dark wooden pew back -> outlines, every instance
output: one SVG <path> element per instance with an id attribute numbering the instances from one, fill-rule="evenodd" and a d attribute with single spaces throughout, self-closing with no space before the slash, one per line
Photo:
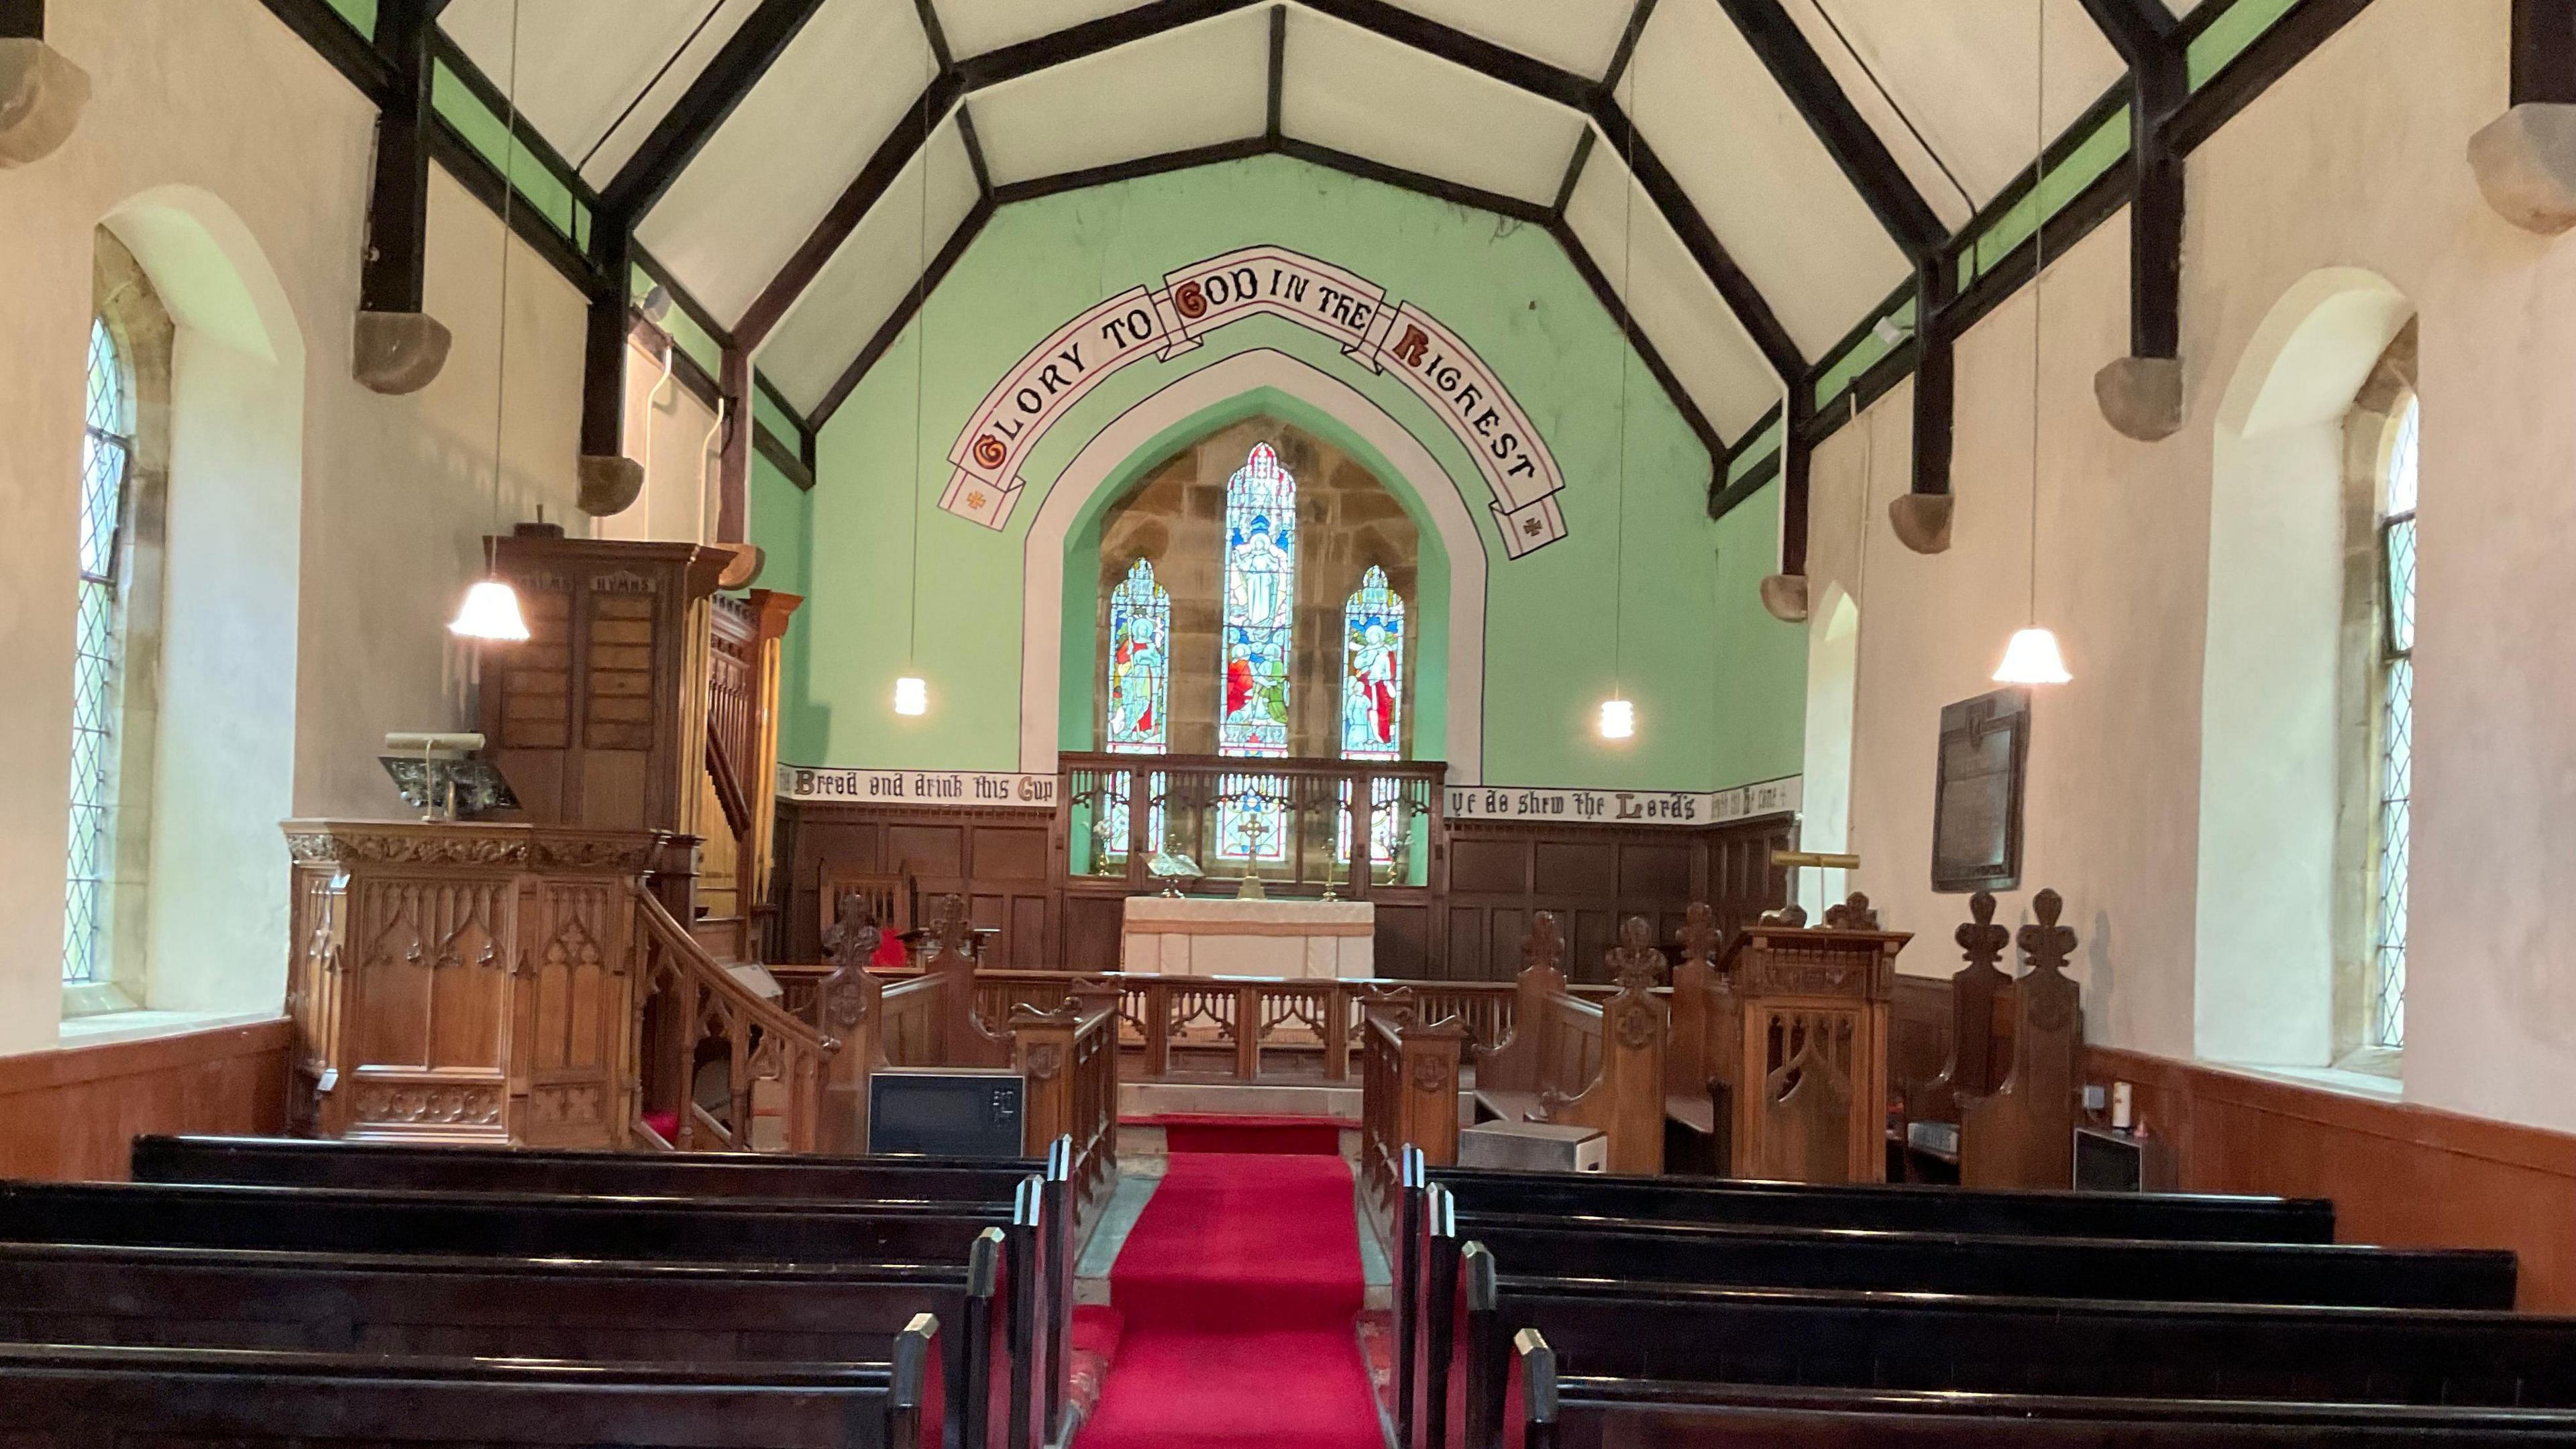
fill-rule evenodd
<path id="1" fill-rule="evenodd" d="M 1973 1190 L 1925 1185 L 1810 1185 L 1745 1181 L 1496 1172 L 1442 1167 L 1429 1169 L 1428 1182 L 1447 1190 L 1459 1211 L 1543 1213 L 1560 1217 L 1614 1217 L 1798 1227 L 1963 1232 L 2029 1236 L 2062 1235 L 2100 1238 L 2299 1243 L 2334 1241 L 2333 1204 L 2319 1200 L 2214 1195 L 2093 1193 L 2066 1191 Z"/>
<path id="2" fill-rule="evenodd" d="M 1545 1337 L 1565 1374 L 1678 1382 L 2120 1398 L 2228 1399 L 2533 1408 L 2576 1408 L 2576 1320 L 2496 1313 L 1993 1298 L 1848 1292 L 1637 1287 L 1492 1275 L 1493 1259 L 1471 1247 L 1465 1269 L 1467 1379 L 1461 1443 L 1485 1447 L 1499 1442 L 1513 1336 L 1528 1328 Z"/>
<path id="3" fill-rule="evenodd" d="M 580 1365 L 538 1361 L 410 1360 L 248 1351 L 0 1345 L 0 1424 L 12 1449 L 98 1449 L 142 1445 L 165 1449 L 300 1449 L 323 1443 L 338 1449 L 450 1445 L 460 1449 L 580 1449 L 609 1444 L 650 1449 L 918 1449 L 923 1398 L 920 1362 L 936 1327 L 925 1317 L 893 1364 L 869 1366 L 774 1365 L 713 1371 L 686 1365 Z"/>
<path id="4" fill-rule="evenodd" d="M 988 1227 L 971 1248 L 968 1265 L 887 1268 L 332 1254 L 180 1248 L 0 1244 L 0 1340 L 31 1343 L 255 1349 L 411 1358 L 548 1358 L 582 1362 L 725 1363 L 886 1363 L 924 1311 L 945 1326 L 925 1377 L 968 1446 L 995 1443 L 988 1420 L 996 1364 L 1008 1373 L 1007 1342 L 996 1344 L 1003 1235 Z"/>
<path id="5" fill-rule="evenodd" d="M 1509 1449 L 1607 1449 L 1613 1445 L 1654 1445 L 1661 1449 L 2140 1449 L 2361 1449 L 2365 1446 L 2436 1445 L 2444 1449 L 2535 1449 L 2576 1440 L 2576 1413 L 2543 1410 L 2156 1399 L 2074 1399 L 2033 1396 L 1660 1383 L 1606 1378 L 1556 1378 L 1544 1340 L 1533 1334 L 1520 1338 L 1506 1443 Z"/>
<path id="6" fill-rule="evenodd" d="M 2300 1305 L 2510 1310 L 2516 1301 L 2515 1255 L 2501 1250 L 2399 1250 L 2350 1245 L 2214 1243 L 1638 1223 L 1614 1221 L 1574 1227 L 1536 1216 L 1462 1213 L 1430 1251 L 1454 1255 L 1466 1241 L 1483 1242 L 1506 1267 L 1533 1266 L 1553 1277 L 1690 1285 L 1940 1292 L 1977 1295 Z"/>

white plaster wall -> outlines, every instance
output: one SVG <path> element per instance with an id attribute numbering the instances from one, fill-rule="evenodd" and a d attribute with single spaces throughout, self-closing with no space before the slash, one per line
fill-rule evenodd
<path id="1" fill-rule="evenodd" d="M 2505 103 L 2508 0 L 2379 0 L 2191 158 L 2183 316 L 2188 418 L 2180 434 L 2153 446 L 2121 439 L 2099 419 L 2089 375 L 2126 346 L 2126 217 L 2116 217 L 2052 266 L 2047 285 L 2038 614 L 2061 634 L 2076 682 L 2038 694 L 2023 887 L 2004 902 L 2012 917 L 2043 884 L 2066 895 L 2091 1040 L 2184 1057 L 2201 1041 L 2232 1053 L 2314 1055 L 2305 1022 L 2284 1021 L 2277 974 L 2234 979 L 2199 959 L 2208 929 L 2271 933 L 2310 902 L 2202 898 L 2203 668 L 2249 669 L 2205 653 L 2212 556 L 2254 600 L 2294 607 L 2317 592 L 2249 537 L 2212 540 L 2209 523 L 2222 394 L 2276 301 L 2319 269 L 2360 266 L 2385 278 L 2420 309 L 2425 414 L 2416 739 L 2412 957 L 2404 1092 L 2416 1102 L 2560 1128 L 2576 1128 L 2576 977 L 2557 908 L 2576 884 L 2576 660 L 2564 643 L 2576 621 L 2576 407 L 2576 246 L 2520 234 L 2485 210 L 2463 158 L 2467 138 Z M 1960 342 L 1954 548 L 1934 559 L 1906 553 L 1885 529 L 1884 502 L 1907 486 L 1910 393 L 1902 387 L 1821 450 L 1815 471 L 1813 586 L 1840 581 L 1861 601 L 1863 619 L 1852 840 L 1865 863 L 1856 878 L 1893 925 L 1919 933 L 1905 968 L 1946 974 L 1964 901 L 1928 890 L 1933 742 L 1939 706 L 1980 692 L 2024 606 L 2032 319 L 2025 293 Z M 1874 439 L 1866 578 L 1860 584 L 1853 535 L 1865 438 Z M 2331 841 L 2227 840 L 2245 854 L 2289 847 L 2330 859 Z M 2332 780 L 2330 731 L 2311 762 L 2282 761 L 2286 775 Z M 2285 681 L 2276 708 L 2317 709 L 2310 682 Z"/>
<path id="2" fill-rule="evenodd" d="M 708 441 L 715 414 L 675 379 L 662 383 L 662 357 L 630 342 L 627 352 L 625 454 L 646 466 L 645 482 L 636 502 L 623 512 L 597 522 L 596 536 L 622 540 L 701 541 L 712 537 L 719 485 L 716 446 Z"/>
<path id="3" fill-rule="evenodd" d="M 152 991 L 175 1005 L 231 1010 L 277 1007 L 284 975 L 285 862 L 273 820 L 288 813 L 385 815 L 400 808 L 374 760 L 387 729 L 462 724 L 465 695 L 443 629 L 488 526 L 498 223 L 443 175 L 433 177 L 430 307 L 457 335 L 447 374 L 418 397 L 380 398 L 350 380 L 350 345 L 375 118 L 364 99 L 255 0 L 89 0 L 49 8 L 49 39 L 90 73 L 96 92 L 77 133 L 54 157 L 7 174 L 0 211 L 0 513 L 0 647 L 11 664 L 13 691 L 0 719 L 0 1003 L 0 1054 L 50 1046 L 58 1026 L 77 478 L 93 226 L 151 188 L 193 186 L 217 198 L 273 273 L 305 353 L 302 395 L 281 411 L 246 372 L 184 384 L 176 445 L 206 460 L 215 477 L 172 477 L 172 588 L 240 599 L 241 613 L 171 619 L 172 672 L 163 728 L 177 750 L 238 751 L 247 763 L 239 801 L 222 802 L 202 769 L 155 876 L 180 883 L 188 913 L 163 912 Z M 580 299 L 524 247 L 512 268 L 512 393 L 504 519 L 571 509 L 579 393 Z M 228 390 L 269 421 L 229 431 L 186 409 L 222 405 Z M 280 634 L 293 651 L 293 677 L 281 677 Z M 182 337 L 183 372 L 205 343 Z M 229 508 L 222 489 L 256 482 Z M 291 468 L 302 500 L 277 489 Z"/>

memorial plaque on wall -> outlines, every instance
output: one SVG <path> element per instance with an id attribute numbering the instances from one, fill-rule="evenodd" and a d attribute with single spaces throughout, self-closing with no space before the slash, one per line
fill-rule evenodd
<path id="1" fill-rule="evenodd" d="M 2030 696 L 2022 689 L 2005 689 L 1946 706 L 1941 714 L 1937 756 L 1932 881 L 1935 891 L 2010 890 L 2019 884 Z"/>

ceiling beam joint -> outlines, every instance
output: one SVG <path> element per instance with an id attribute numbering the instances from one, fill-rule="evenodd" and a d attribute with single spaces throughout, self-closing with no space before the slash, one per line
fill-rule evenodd
<path id="1" fill-rule="evenodd" d="M 822 0 L 762 0 L 757 9 L 746 18 L 601 191 L 601 210 L 631 226 L 650 210 L 764 76 L 822 4 Z"/>

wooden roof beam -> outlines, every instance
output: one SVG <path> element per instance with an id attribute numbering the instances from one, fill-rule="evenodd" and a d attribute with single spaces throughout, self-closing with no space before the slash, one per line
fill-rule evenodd
<path id="1" fill-rule="evenodd" d="M 747 17 L 601 192 L 601 211 L 631 227 L 658 201 L 748 95 L 821 6 L 823 0 L 763 0 L 757 9 Z"/>
<path id="2" fill-rule="evenodd" d="M 2089 15 L 2129 68 L 2131 135 L 2131 342 L 2128 357 L 2113 360 L 2096 377 L 2097 402 L 2115 429 L 2142 441 L 2157 441 L 2179 429 L 2183 405 L 2179 359 L 2182 236 L 2185 198 L 2184 159 L 2172 140 L 2169 123 L 2190 98 L 2186 47 L 2175 20 L 2161 0 L 2082 0 Z"/>

